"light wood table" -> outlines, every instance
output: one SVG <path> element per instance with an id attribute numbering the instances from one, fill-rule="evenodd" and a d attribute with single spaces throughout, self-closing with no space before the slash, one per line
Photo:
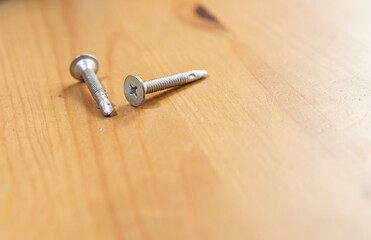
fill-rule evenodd
<path id="1" fill-rule="evenodd" d="M 201 1 L 169 0 L 106 0 L 0 0 L 0 239 L 219 239 L 280 240 L 325 239 L 348 240 L 371 239 L 371 2 L 366 0 L 260 0 L 205 0 Z M 207 79 L 182 87 L 148 95 L 147 102 L 138 108 L 130 107 L 123 95 L 123 81 L 128 74 L 136 74 L 146 80 L 192 69 L 206 69 L 211 74 Z M 84 52 L 94 54 L 100 61 L 99 77 L 116 109 L 116 117 L 103 118 L 86 86 L 70 76 L 69 65 L 74 56 Z"/>

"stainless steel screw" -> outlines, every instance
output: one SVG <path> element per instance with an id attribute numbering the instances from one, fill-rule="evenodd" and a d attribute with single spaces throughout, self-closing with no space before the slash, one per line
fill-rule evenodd
<path id="1" fill-rule="evenodd" d="M 99 64 L 97 59 L 93 55 L 87 54 L 81 54 L 74 58 L 70 66 L 70 72 L 73 77 L 79 80 L 83 80 L 87 85 L 93 97 L 97 103 L 97 107 L 101 109 L 102 114 L 105 116 L 109 116 L 114 110 L 109 100 L 108 101 L 108 96 L 95 74 L 98 72 Z"/>
<path id="2" fill-rule="evenodd" d="M 127 76 L 124 82 L 124 92 L 125 96 L 129 103 L 133 106 L 140 106 L 144 102 L 146 94 L 154 92 L 181 85 L 198 80 L 208 75 L 208 72 L 205 70 L 194 70 L 182 73 L 179 73 L 172 75 L 143 82 L 140 77 L 135 75 L 131 75 Z"/>

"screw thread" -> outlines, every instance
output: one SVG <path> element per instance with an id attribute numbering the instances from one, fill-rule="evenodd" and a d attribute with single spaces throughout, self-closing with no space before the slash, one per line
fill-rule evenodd
<path id="1" fill-rule="evenodd" d="M 158 91 L 177 86 L 181 85 L 198 80 L 208 75 L 207 71 L 203 70 L 195 70 L 186 72 L 182 73 L 179 73 L 151 80 L 145 82 L 146 89 L 146 93 L 150 93 Z"/>
<path id="2" fill-rule="evenodd" d="M 82 72 L 83 78 L 89 89 L 92 95 L 94 95 L 97 91 L 101 90 L 105 91 L 104 90 L 102 86 L 96 76 L 93 70 L 89 69 L 84 69 Z"/>
<path id="3" fill-rule="evenodd" d="M 101 111 L 104 116 L 109 116 L 113 111 L 114 110 L 109 100 L 108 101 L 108 96 L 101 84 L 96 76 L 94 71 L 88 68 L 82 71 L 83 78 L 89 89 L 92 95 L 97 103 L 97 106 Z"/>

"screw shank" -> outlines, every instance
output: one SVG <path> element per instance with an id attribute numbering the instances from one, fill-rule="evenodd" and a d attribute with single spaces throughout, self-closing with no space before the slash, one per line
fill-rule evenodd
<path id="1" fill-rule="evenodd" d="M 86 83 L 92 95 L 97 103 L 98 108 L 100 108 L 103 115 L 105 116 L 109 116 L 113 111 L 114 110 L 111 104 L 108 99 L 108 96 L 104 89 L 97 78 L 93 70 L 88 68 L 82 71 L 82 75 L 84 80 Z"/>
<path id="2" fill-rule="evenodd" d="M 179 73 L 160 78 L 155 79 L 144 82 L 144 83 L 146 87 L 146 93 L 150 93 L 158 91 L 177 86 L 181 85 L 198 80 L 206 76 L 207 76 L 207 72 L 204 70 L 194 70 L 192 71 L 185 72 L 183 73 Z"/>
<path id="3" fill-rule="evenodd" d="M 104 90 L 102 86 L 96 76 L 93 70 L 89 69 L 84 69 L 82 72 L 82 74 L 83 78 L 87 85 L 92 95 L 94 96 L 96 92 Z"/>

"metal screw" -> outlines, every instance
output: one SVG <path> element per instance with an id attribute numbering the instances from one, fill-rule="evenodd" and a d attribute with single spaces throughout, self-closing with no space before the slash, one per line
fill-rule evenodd
<path id="1" fill-rule="evenodd" d="M 99 64 L 97 59 L 93 55 L 87 54 L 81 54 L 74 58 L 70 66 L 70 72 L 73 77 L 79 80 L 85 81 L 93 97 L 97 103 L 97 107 L 101 109 L 102 114 L 105 116 L 109 116 L 114 110 L 109 100 L 108 101 L 108 96 L 95 74 L 98 72 Z"/>
<path id="2" fill-rule="evenodd" d="M 146 93 L 150 93 L 181 85 L 198 80 L 208 75 L 208 72 L 205 70 L 193 70 L 183 73 L 179 73 L 172 75 L 143 82 L 140 77 L 135 75 L 131 75 L 127 76 L 124 82 L 124 92 L 125 96 L 129 103 L 133 106 L 139 106 L 143 103 L 145 99 Z"/>

